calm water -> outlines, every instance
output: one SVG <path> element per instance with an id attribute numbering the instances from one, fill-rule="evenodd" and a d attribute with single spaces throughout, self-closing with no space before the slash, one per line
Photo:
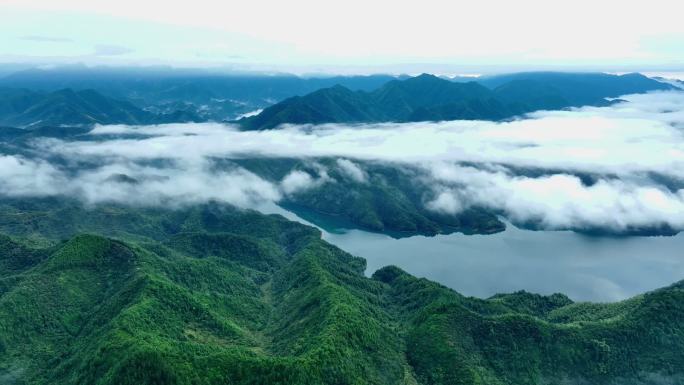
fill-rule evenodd
<path id="1" fill-rule="evenodd" d="M 624 238 L 592 237 L 566 232 L 531 231 L 518 229 L 510 225 L 505 232 L 493 235 L 442 235 L 430 238 L 419 236 L 396 240 L 384 235 L 353 230 L 342 233 L 325 233 L 324 239 L 353 254 L 366 258 L 368 262 L 368 275 L 384 265 L 394 264 L 416 276 L 429 278 L 467 295 L 487 297 L 499 292 L 510 292 L 522 289 L 543 294 L 563 292 L 575 300 L 610 301 L 622 299 L 676 282 L 684 278 L 684 236 L 666 237 L 628 237 Z"/>
<path id="2" fill-rule="evenodd" d="M 606 301 L 619 300 L 673 283 L 684 278 L 684 235 L 669 237 L 601 237 L 587 236 L 565 231 L 532 231 L 519 229 L 509 224 L 505 232 L 492 235 L 468 235 L 456 234 L 431 237 L 418 236 L 400 239 L 394 239 L 385 235 L 356 230 L 324 231 L 324 239 L 353 254 L 365 258 L 368 264 L 367 275 L 381 267 L 393 264 L 416 276 L 437 281 L 466 295 L 488 297 L 496 293 L 523 290 L 544 294 L 562 292 L 575 300 Z M 289 218 L 305 222 L 293 214 L 281 211 Z"/>

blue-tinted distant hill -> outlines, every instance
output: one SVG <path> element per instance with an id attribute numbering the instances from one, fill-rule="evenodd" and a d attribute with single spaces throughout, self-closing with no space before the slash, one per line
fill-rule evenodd
<path id="1" fill-rule="evenodd" d="M 231 120 L 242 114 L 266 107 L 289 97 L 306 94 L 319 89 L 339 84 L 353 90 L 372 90 L 396 78 L 388 75 L 354 76 L 327 76 L 303 77 L 287 74 L 223 73 L 204 70 L 157 68 L 122 68 L 73 66 L 50 69 L 30 69 L 16 72 L 0 78 L 0 86 L 51 92 L 66 88 L 77 90 L 93 89 L 106 96 L 129 101 L 138 107 L 157 113 L 169 113 L 179 109 L 195 113 L 205 119 L 214 121 Z"/>
<path id="2" fill-rule="evenodd" d="M 202 121 L 200 117 L 185 111 L 177 111 L 167 114 L 157 114 L 143 110 L 128 102 L 106 97 L 93 90 L 87 90 L 75 91 L 71 89 L 63 89 L 52 92 L 40 92 L 30 91 L 26 89 L 0 88 L 0 126 L 10 126 L 31 129 L 49 126 L 88 126 L 94 124 L 148 124 L 174 122 L 189 122 Z"/>
<path id="3" fill-rule="evenodd" d="M 671 89 L 675 86 L 636 74 L 619 76 L 600 73 L 558 73 L 548 72 L 524 73 L 486 77 L 474 82 L 453 81 L 425 74 L 414 78 L 388 75 L 320 77 L 301 77 L 285 74 L 245 74 L 159 68 L 118 68 L 73 66 L 50 69 L 31 69 L 15 72 L 0 79 L 0 124 L 30 126 L 42 120 L 41 125 L 85 124 L 91 122 L 142 124 L 158 122 L 223 121 L 239 119 L 242 115 L 267 109 L 258 117 L 241 121 L 247 129 L 272 128 L 283 123 L 370 122 L 469 119 L 499 120 L 541 109 L 558 109 L 575 106 L 608 104 L 605 98 L 662 89 Z M 21 90 L 18 95 L 8 94 L 6 89 Z"/>
<path id="4" fill-rule="evenodd" d="M 539 95 L 541 88 L 545 89 L 545 93 L 552 93 L 557 97 L 563 98 L 570 106 L 591 105 L 599 103 L 606 98 L 612 98 L 631 93 L 641 93 L 649 91 L 673 89 L 670 85 L 662 83 L 638 73 L 632 73 L 621 75 L 615 75 L 603 73 L 574 73 L 552 72 L 528 72 L 493 76 L 479 79 L 479 83 L 498 92 L 505 90 L 505 94 L 509 99 L 520 100 L 523 93 L 530 95 Z"/>
<path id="5" fill-rule="evenodd" d="M 426 74 L 404 80 L 394 80 L 371 92 L 350 90 L 339 85 L 299 97 L 292 97 L 266 109 L 259 115 L 240 120 L 244 129 L 270 129 L 285 123 L 295 124 L 397 122 L 453 120 L 459 119 L 478 120 L 501 120 L 536 110 L 555 109 L 587 105 L 602 106 L 610 103 L 607 99 L 626 94 L 675 89 L 672 85 L 666 84 L 639 74 L 624 75 L 565 73 L 529 73 L 487 78 L 477 82 L 454 82 Z"/>

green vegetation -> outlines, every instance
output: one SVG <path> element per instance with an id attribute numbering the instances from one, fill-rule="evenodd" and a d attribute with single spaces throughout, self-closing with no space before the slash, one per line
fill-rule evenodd
<path id="1" fill-rule="evenodd" d="M 405 313 L 407 359 L 421 384 L 558 384 L 573 383 L 610 384 L 674 384 L 683 381 L 684 356 L 680 353 L 684 347 L 681 325 L 684 318 L 682 283 L 615 304 L 574 304 L 561 294 L 545 297 L 521 292 L 510 295 L 498 295 L 487 300 L 465 298 L 444 287 L 423 279 L 417 279 L 391 266 L 375 273 L 374 278 L 388 283 L 390 306 L 399 317 Z"/>
<path id="2" fill-rule="evenodd" d="M 96 68 L 72 66 L 58 67 L 49 69 L 30 69 L 17 72 L 0 78 L 0 87 L 46 92 L 53 92 L 69 88 L 75 91 L 94 90 L 109 98 L 130 102 L 140 109 L 166 117 L 168 121 L 180 122 L 182 118 L 197 117 L 204 120 L 217 121 L 231 120 L 242 114 L 254 111 L 295 95 L 301 95 L 338 84 L 353 89 L 372 90 L 395 78 L 389 75 L 302 77 L 285 74 L 221 74 L 201 70 L 149 68 Z M 0 121 L 2 121 L 2 99 L 0 95 Z"/>
<path id="3" fill-rule="evenodd" d="M 684 379 L 684 282 L 614 304 L 574 303 L 563 295 L 541 296 L 523 292 L 483 299 L 468 298 L 433 282 L 415 278 L 395 267 L 382 268 L 371 278 L 364 277 L 365 261 L 324 242 L 315 229 L 282 218 L 213 204 L 172 210 L 101 206 L 88 209 L 71 202 L 50 200 L 5 202 L 0 213 L 0 231 L 10 235 L 0 237 L 0 382 L 11 384 L 500 384 L 676 384 Z"/>
<path id="4" fill-rule="evenodd" d="M 187 122 L 202 121 L 199 117 L 184 111 L 175 111 L 160 115 L 143 110 L 126 101 L 122 101 L 106 97 L 94 90 L 86 90 L 74 91 L 70 89 L 63 89 L 53 92 L 47 93 L 11 88 L 0 88 L 0 126 L 10 126 L 31 129 L 46 127 L 60 127 L 66 125 L 71 126 L 99 124 L 147 124 L 177 122 Z"/>
<path id="5" fill-rule="evenodd" d="M 280 204 L 320 227 L 333 230 L 337 227 L 346 228 L 357 228 L 384 233 L 397 238 L 419 234 L 431 236 L 441 233 L 490 234 L 505 230 L 505 226 L 492 211 L 482 208 L 471 208 L 457 214 L 447 214 L 431 210 L 426 207 L 426 202 L 435 198 L 430 183 L 422 170 L 405 164 L 402 168 L 377 162 L 358 163 L 363 167 L 364 180 L 356 180 L 343 172 L 333 159 L 321 158 L 310 161 L 295 159 L 252 158 L 232 161 L 240 166 L 277 184 L 292 171 L 306 172 L 313 178 L 318 177 L 318 168 L 323 167 L 331 180 L 288 195 Z"/>
<path id="6" fill-rule="evenodd" d="M 231 121 L 246 113 L 265 108 L 262 114 L 239 121 L 246 129 L 271 129 L 283 123 L 309 123 L 405 121 L 472 119 L 498 120 L 540 109 L 559 109 L 572 106 L 608 104 L 604 98 L 656 90 L 666 90 L 674 87 L 637 74 L 619 76 L 597 73 L 522 73 L 481 78 L 476 82 L 461 83 L 426 75 L 413 78 L 384 75 L 305 78 L 289 75 L 219 75 L 196 71 L 177 73 L 154 70 L 124 68 L 116 69 L 56 68 L 48 70 L 33 69 L 15 73 L 0 79 L 0 126 L 24 127 L 32 129 L 50 127 L 58 130 L 61 125 L 124 124 L 147 124 L 207 121 Z"/>
<path id="7" fill-rule="evenodd" d="M 340 85 L 319 90 L 303 96 L 292 97 L 265 109 L 259 115 L 239 120 L 244 129 L 254 130 L 271 129 L 286 123 L 295 124 L 349 123 L 436 121 L 464 119 L 469 120 L 501 120 L 537 110 L 556 109 L 586 105 L 603 106 L 611 103 L 605 99 L 631 93 L 641 93 L 654 90 L 668 90 L 674 87 L 639 74 L 617 75 L 590 73 L 522 73 L 482 79 L 477 82 L 455 82 L 425 74 L 404 80 L 394 80 L 371 92 L 351 90 Z"/>

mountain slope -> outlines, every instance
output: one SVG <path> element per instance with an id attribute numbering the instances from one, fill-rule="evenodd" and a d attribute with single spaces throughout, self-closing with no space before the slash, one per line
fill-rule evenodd
<path id="1" fill-rule="evenodd" d="M 345 228 L 357 228 L 384 233 L 396 238 L 417 235 L 435 235 L 441 233 L 463 232 L 469 234 L 489 234 L 505 230 L 505 226 L 491 211 L 480 208 L 472 208 L 457 214 L 445 214 L 428 208 L 424 202 L 434 199 L 430 186 L 421 182 L 420 170 L 407 166 L 400 169 L 380 163 L 353 163 L 364 179 L 355 179 L 349 176 L 336 160 L 321 158 L 311 161 L 283 158 L 253 158 L 236 160 L 232 162 L 274 183 L 279 183 L 292 172 L 305 173 L 318 182 L 308 188 L 288 194 L 280 204 L 300 216 L 326 229 Z M 326 179 L 322 180 L 319 174 L 321 166 L 325 171 Z"/>
<path id="2" fill-rule="evenodd" d="M 346 383 L 400 383 L 404 375 L 399 339 L 384 312 L 373 305 L 377 300 L 377 285 L 363 277 L 364 262 L 324 243 L 316 230 L 275 217 L 253 216 L 229 210 L 215 212 L 225 214 L 223 230 L 234 230 L 238 233 L 206 232 L 213 227 L 210 211 L 202 212 L 204 232 L 192 234 L 192 248 L 188 249 L 185 234 L 179 234 L 165 243 L 149 242 L 134 245 L 90 235 L 79 235 L 63 244 L 46 259 L 18 278 L 11 288 L 0 297 L 0 376 L 14 373 L 19 382 L 59 384 L 141 384 L 284 383 L 332 383 L 341 379 Z M 254 247 L 262 248 L 264 269 L 253 269 Z M 260 222 L 267 225 L 259 230 L 251 227 Z M 274 226 L 283 229 L 272 233 L 268 229 Z M 217 249 L 210 246 L 218 241 L 222 246 Z M 239 233 L 251 233 L 251 239 Z"/>
<path id="3" fill-rule="evenodd" d="M 530 72 L 493 76 L 478 80 L 479 83 L 492 89 L 496 92 L 506 85 L 515 82 L 525 82 L 528 94 L 530 87 L 542 87 L 546 89 L 545 94 L 553 89 L 553 94 L 565 100 L 568 106 L 592 105 L 604 103 L 604 98 L 614 98 L 622 95 L 660 90 L 670 90 L 675 88 L 672 86 L 647 77 L 638 73 L 633 73 L 621 75 L 615 75 L 603 73 L 573 73 L 551 72 Z"/>
<path id="4" fill-rule="evenodd" d="M 140 109 L 128 102 L 112 99 L 104 96 L 93 90 L 74 91 L 70 89 L 64 89 L 49 93 L 41 93 L 18 89 L 1 89 L 0 94 L 0 125 L 20 127 L 27 129 L 33 129 L 48 126 L 79 126 L 96 124 L 143 124 L 162 123 L 178 121 L 200 121 L 198 117 L 177 112 L 169 115 L 156 115 Z"/>
<path id="5" fill-rule="evenodd" d="M 389 115 L 398 120 L 407 120 L 411 115 L 417 109 L 464 102 L 472 100 L 485 100 L 494 96 L 488 89 L 474 82 L 464 83 L 453 83 L 428 74 L 424 74 L 402 81 L 396 80 L 388 83 L 371 94 L 374 101 L 389 111 Z"/>
<path id="6" fill-rule="evenodd" d="M 50 69 L 30 69 L 13 73 L 0 79 L 0 86 L 23 88 L 45 92 L 52 92 L 66 88 L 77 90 L 93 89 L 108 97 L 130 101 L 140 108 L 157 113 L 170 113 L 177 109 L 194 113 L 203 119 L 214 121 L 221 121 L 234 119 L 240 115 L 260 109 L 293 96 L 302 95 L 324 88 L 339 84 L 354 90 L 373 90 L 396 77 L 388 75 L 316 77 L 301 77 L 285 74 L 225 73 L 203 70 L 160 68 L 162 67 L 132 68 L 64 66 Z"/>
<path id="7" fill-rule="evenodd" d="M 478 82 L 454 82 L 426 74 L 404 80 L 394 80 L 371 92 L 352 91 L 341 86 L 320 90 L 301 97 L 291 98 L 267 108 L 257 116 L 238 121 L 245 130 L 272 129 L 283 123 L 298 124 L 392 122 L 430 121 L 463 119 L 474 120 L 499 120 L 542 109 L 559 109 L 576 106 L 588 105 L 601 106 L 610 104 L 606 98 L 632 93 L 640 93 L 655 90 L 667 90 L 675 88 L 639 74 L 631 74 L 619 76 L 606 74 L 530 73 L 488 78 Z"/>
<path id="8" fill-rule="evenodd" d="M 238 121 L 245 129 L 272 129 L 283 123 L 298 124 L 345 123 L 361 123 L 395 121 L 411 121 L 422 118 L 426 108 L 457 103 L 466 104 L 476 101 L 488 100 L 494 97 L 493 93 L 486 88 L 476 83 L 456 83 L 444 80 L 427 74 L 404 80 L 393 80 L 373 92 L 353 91 L 339 85 L 311 93 L 301 97 L 291 98 L 267 108 L 258 115 Z M 474 114 L 475 118 L 488 118 L 490 112 L 476 108 Z M 498 115 L 505 115 L 505 112 L 497 112 Z"/>
<path id="9" fill-rule="evenodd" d="M 484 299 L 468 298 L 427 280 L 415 278 L 395 267 L 382 268 L 371 278 L 364 277 L 365 261 L 322 241 L 317 230 L 284 219 L 226 207 L 211 205 L 177 211 L 128 209 L 94 208 L 82 212 L 79 217 L 63 217 L 68 229 L 78 221 L 84 230 L 122 234 L 125 240 L 116 240 L 97 235 L 76 235 L 65 241 L 54 241 L 56 234 L 44 234 L 55 243 L 52 247 L 35 249 L 4 238 L 0 260 L 28 258 L 24 267 L 0 278 L 0 379 L 9 384 L 361 384 L 619 384 L 679 383 L 683 379 L 684 357 L 684 283 L 680 283 L 615 304 L 574 303 L 560 294 L 546 297 L 521 292 Z M 14 232 L 28 235 L 42 226 L 14 226 Z"/>
<path id="10" fill-rule="evenodd" d="M 285 123 L 298 124 L 341 123 L 360 122 L 371 122 L 384 120 L 385 116 L 381 110 L 377 108 L 371 98 L 366 93 L 353 91 L 338 85 L 333 87 L 322 89 L 306 95 L 289 98 L 266 109 L 256 116 L 244 119 L 245 123 L 248 127 L 269 129 Z"/>
<path id="11" fill-rule="evenodd" d="M 375 273 L 374 278 L 388 284 L 390 293 L 387 297 L 396 317 L 402 319 L 406 329 L 406 356 L 420 384 L 542 384 L 553 383 L 576 384 L 674 384 L 684 380 L 681 368 L 684 363 L 684 356 L 675 352 L 684 348 L 681 329 L 671 326 L 684 320 L 682 283 L 615 304 L 573 304 L 566 298 L 557 294 L 545 297 L 522 293 L 496 296 L 486 300 L 463 297 L 435 283 L 413 277 L 394 267 L 386 267 Z M 553 314 L 563 313 L 568 316 L 561 323 Z"/>

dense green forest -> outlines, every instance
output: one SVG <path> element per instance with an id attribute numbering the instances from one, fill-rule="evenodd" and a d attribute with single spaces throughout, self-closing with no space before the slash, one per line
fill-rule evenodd
<path id="1" fill-rule="evenodd" d="M 352 90 L 341 85 L 321 89 L 303 96 L 294 96 L 264 109 L 260 114 L 239 120 L 243 128 L 253 130 L 272 129 L 284 124 L 360 123 L 383 122 L 406 122 L 460 120 L 501 120 L 539 110 L 557 110 L 570 107 L 587 106 L 605 106 L 611 103 L 607 98 L 614 98 L 626 94 L 675 89 L 671 86 L 640 74 L 613 75 L 597 73 L 573 73 L 533 72 L 497 76 L 466 82 L 452 81 L 428 74 L 401 80 L 393 80 L 372 91 Z"/>
<path id="2" fill-rule="evenodd" d="M 321 158 L 304 160 L 291 158 L 265 158 L 255 157 L 247 159 L 235 159 L 218 162 L 223 168 L 233 163 L 277 184 L 292 172 L 303 172 L 314 178 L 319 177 L 321 166 L 325 171 L 325 176 L 335 183 L 321 183 L 288 195 L 278 204 L 323 228 L 359 228 L 370 231 L 379 232 L 398 238 L 420 234 L 429 236 L 459 232 L 469 234 L 489 234 L 503 231 L 505 226 L 490 208 L 473 207 L 456 214 L 446 214 L 426 207 L 425 201 L 433 198 L 433 192 L 423 169 L 409 165 L 396 166 L 381 162 L 359 162 L 359 169 L 363 176 L 363 181 L 346 174 L 334 158 Z"/>
<path id="3" fill-rule="evenodd" d="M 44 127 L 77 126 L 91 126 L 95 124 L 156 124 L 176 122 L 200 122 L 204 120 L 192 112 L 181 110 L 166 111 L 162 114 L 153 113 L 139 108 L 127 101 L 109 98 L 92 89 L 75 91 L 69 88 L 47 93 L 43 92 L 24 89 L 6 88 L 0 87 L 0 126 L 19 127 L 30 130 Z"/>
<path id="4" fill-rule="evenodd" d="M 543 296 L 522 292 L 481 299 L 466 297 L 436 283 L 412 276 L 395 267 L 382 268 L 370 278 L 364 276 L 365 262 L 321 240 L 319 230 L 277 217 L 215 204 L 173 209 L 108 206 L 84 207 L 74 201 L 50 200 L 5 200 L 0 215 L 0 267 L 0 383 L 17 384 L 676 384 L 684 382 L 684 290 L 683 282 L 615 304 L 575 303 L 561 294 Z"/>

